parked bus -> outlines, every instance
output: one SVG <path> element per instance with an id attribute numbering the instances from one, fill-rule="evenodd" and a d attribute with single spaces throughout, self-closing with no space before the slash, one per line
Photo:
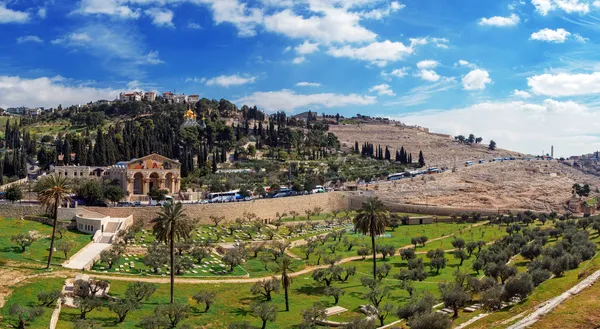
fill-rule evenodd
<path id="1" fill-rule="evenodd" d="M 315 187 L 316 188 L 312 190 L 312 193 L 325 193 L 325 191 L 324 187 L 320 185 L 316 185 Z"/>
<path id="2" fill-rule="evenodd" d="M 212 193 L 208 194 L 208 199 L 210 203 L 232 202 L 234 201 L 241 200 L 244 198 L 239 194 L 239 190 L 231 190 L 233 191 L 224 192 Z"/>
<path id="3" fill-rule="evenodd" d="M 392 174 L 388 175 L 387 180 L 389 181 L 393 181 L 402 179 L 406 177 L 406 174 L 404 173 L 394 173 L 396 174 Z"/>
<path id="4" fill-rule="evenodd" d="M 427 173 L 432 174 L 440 173 L 442 171 L 436 167 L 432 167 L 427 169 Z"/>

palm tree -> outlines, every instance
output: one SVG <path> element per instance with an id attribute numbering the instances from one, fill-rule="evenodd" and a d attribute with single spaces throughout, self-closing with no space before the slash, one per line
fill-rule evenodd
<path id="1" fill-rule="evenodd" d="M 389 226 L 389 214 L 384 205 L 383 202 L 376 197 L 371 197 L 364 202 L 361 209 L 358 212 L 353 221 L 356 229 L 365 235 L 369 234 L 371 236 L 373 257 L 373 276 L 376 280 L 376 252 L 375 237 L 384 233 L 385 234 L 386 226 Z"/>
<path id="2" fill-rule="evenodd" d="M 67 178 L 65 176 L 57 175 L 50 175 L 43 178 L 37 188 L 38 198 L 41 204 L 45 206 L 47 211 L 51 216 L 53 220 L 53 229 L 51 239 L 51 244 L 50 246 L 46 269 L 50 268 L 53 255 L 55 236 L 57 228 L 57 219 L 58 207 L 65 202 L 70 201 L 70 190 L 68 186 Z"/>
<path id="3" fill-rule="evenodd" d="M 151 222 L 153 225 L 153 234 L 155 235 L 156 239 L 170 245 L 170 277 L 171 281 L 170 298 L 171 304 L 174 304 L 174 277 L 175 273 L 174 266 L 174 244 L 175 240 L 179 241 L 188 239 L 190 237 L 190 233 L 193 229 L 193 225 L 184 212 L 183 206 L 181 202 L 174 203 L 168 202 L 163 205 L 158 213 L 158 217 L 154 218 Z"/>
<path id="4" fill-rule="evenodd" d="M 291 269 L 292 259 L 284 254 L 284 255 L 280 257 L 275 261 L 277 268 L 277 273 L 281 273 L 281 284 L 283 285 L 285 298 L 286 311 L 289 311 L 289 305 L 288 292 L 290 285 L 291 287 L 292 278 L 290 274 L 294 271 Z"/>

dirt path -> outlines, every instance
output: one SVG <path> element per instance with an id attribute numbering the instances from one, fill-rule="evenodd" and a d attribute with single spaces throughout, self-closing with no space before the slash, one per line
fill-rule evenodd
<path id="1" fill-rule="evenodd" d="M 254 283 L 264 279 L 266 277 L 256 277 L 258 278 L 236 279 L 204 279 L 182 278 L 175 278 L 175 283 L 200 284 L 209 284 L 232 283 Z M 92 277 L 100 279 L 128 281 L 136 281 L 156 283 L 170 283 L 170 277 L 160 278 L 129 277 L 110 275 L 105 275 L 94 273 L 87 273 Z M 321 265 L 319 266 L 310 266 L 291 274 L 292 277 L 296 277 L 310 273 L 318 269 L 326 268 L 329 265 Z M 340 260 L 338 264 L 342 264 L 363 259 L 363 256 L 352 256 Z M 432 239 L 426 242 L 427 244 L 454 236 L 454 233 L 449 235 Z M 470 229 L 479 226 L 487 224 L 489 222 L 485 221 L 470 226 Z M 412 244 L 398 248 L 398 250 L 413 248 Z"/>

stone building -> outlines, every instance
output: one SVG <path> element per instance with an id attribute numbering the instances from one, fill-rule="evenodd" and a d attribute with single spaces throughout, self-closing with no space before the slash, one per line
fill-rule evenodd
<path id="1" fill-rule="evenodd" d="M 68 178 L 77 179 L 86 179 L 93 178 L 112 181 L 117 180 L 124 192 L 126 201 L 148 201 L 148 192 L 153 188 L 164 190 L 168 190 L 168 195 L 177 195 L 180 190 L 180 174 L 181 164 L 176 160 L 167 158 L 158 154 L 152 154 L 140 158 L 129 161 L 123 161 L 109 167 L 69 166 L 58 166 L 54 167 L 54 173 Z"/>
<path id="2" fill-rule="evenodd" d="M 127 201 L 144 201 L 148 200 L 147 193 L 152 189 L 168 190 L 169 195 L 177 194 L 180 189 L 180 174 L 181 164 L 176 160 L 167 158 L 158 154 L 153 154 L 129 161 L 120 162 L 113 166 L 109 170 L 111 179 L 118 179 L 126 195 Z"/>

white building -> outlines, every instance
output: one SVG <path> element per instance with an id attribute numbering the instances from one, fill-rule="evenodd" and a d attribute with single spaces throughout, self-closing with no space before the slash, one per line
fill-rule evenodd
<path id="1" fill-rule="evenodd" d="M 188 98 L 188 103 L 193 104 L 193 103 L 197 103 L 199 100 L 199 95 L 189 95 Z"/>
<path id="2" fill-rule="evenodd" d="M 172 101 L 174 96 L 175 95 L 171 92 L 164 92 L 163 91 L 162 96 L 165 100 Z"/>
<path id="3" fill-rule="evenodd" d="M 120 93 L 119 96 L 119 100 L 126 102 L 142 101 L 143 96 L 142 92 L 134 91 L 131 92 Z"/>
<path id="4" fill-rule="evenodd" d="M 180 104 L 182 104 L 188 102 L 188 97 L 184 94 L 173 95 L 173 103 Z"/>
<path id="5" fill-rule="evenodd" d="M 144 95 L 144 100 L 148 101 L 149 102 L 154 102 L 156 98 L 156 93 L 154 92 L 145 92 Z"/>

